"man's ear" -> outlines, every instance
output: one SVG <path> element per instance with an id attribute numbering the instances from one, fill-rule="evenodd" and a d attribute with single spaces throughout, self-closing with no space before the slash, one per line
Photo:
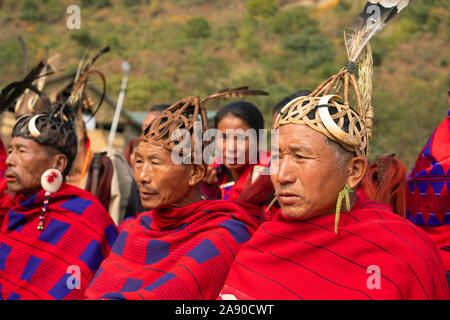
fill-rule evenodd
<path id="1" fill-rule="evenodd" d="M 361 181 L 363 178 L 367 168 L 367 157 L 358 156 L 352 158 L 348 160 L 346 168 L 348 175 L 347 183 L 349 184 L 351 189 L 355 189 Z"/>
<path id="2" fill-rule="evenodd" d="M 54 160 L 53 167 L 62 173 L 63 173 L 66 168 L 68 164 L 68 157 L 60 153 L 54 155 Z"/>
<path id="3" fill-rule="evenodd" d="M 206 168 L 204 165 L 200 164 L 190 164 L 189 178 L 189 184 L 190 186 L 194 186 L 201 182 L 204 177 L 206 173 Z"/>

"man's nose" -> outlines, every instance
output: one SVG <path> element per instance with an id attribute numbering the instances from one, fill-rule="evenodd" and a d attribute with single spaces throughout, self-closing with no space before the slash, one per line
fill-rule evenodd
<path id="1" fill-rule="evenodd" d="M 11 167 L 15 166 L 16 161 L 15 156 L 13 152 L 10 152 L 7 157 L 5 162 L 7 166 L 7 167 Z"/>
<path id="2" fill-rule="evenodd" d="M 152 181 L 151 175 L 150 172 L 150 168 L 146 165 L 144 165 L 140 170 L 138 173 L 138 183 L 147 184 L 151 183 Z"/>
<path id="3" fill-rule="evenodd" d="M 290 163 L 289 159 L 283 159 L 278 161 L 278 171 L 276 175 L 277 181 L 277 182 L 281 184 L 294 183 L 296 179 L 295 171 L 293 166 Z"/>

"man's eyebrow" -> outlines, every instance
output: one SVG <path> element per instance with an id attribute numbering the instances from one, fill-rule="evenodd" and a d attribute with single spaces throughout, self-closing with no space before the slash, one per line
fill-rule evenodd
<path id="1" fill-rule="evenodd" d="M 156 158 L 158 159 L 160 158 L 160 154 L 157 152 L 149 152 L 151 153 L 147 153 L 146 156 L 147 158 L 152 159 Z"/>
<path id="2" fill-rule="evenodd" d="M 13 145 L 9 145 L 8 149 L 13 148 L 26 148 L 26 149 L 29 147 L 23 144 L 18 143 L 18 144 Z"/>
<path id="3" fill-rule="evenodd" d="M 289 148 L 291 150 L 295 152 L 295 151 L 299 151 L 312 152 L 312 149 L 309 147 L 305 145 L 290 145 Z"/>
<path id="4" fill-rule="evenodd" d="M 145 157 L 149 159 L 156 158 L 160 158 L 160 157 L 159 153 L 155 152 L 145 153 L 145 155 L 143 155 L 136 150 L 134 151 L 135 153 L 135 157 L 137 156 L 143 158 Z"/>

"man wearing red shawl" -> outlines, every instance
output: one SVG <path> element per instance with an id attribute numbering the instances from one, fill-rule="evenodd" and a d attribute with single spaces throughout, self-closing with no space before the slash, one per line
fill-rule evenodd
<path id="1" fill-rule="evenodd" d="M 384 204 L 366 201 L 355 201 L 355 196 L 350 197 L 352 209 L 341 213 L 336 227 L 335 208 L 339 192 L 347 183 L 352 190 L 357 186 L 364 174 L 366 163 L 364 157 L 337 153 L 340 147 L 326 140 L 324 136 L 307 126 L 289 123 L 279 127 L 280 140 L 279 171 L 272 178 L 281 208 L 272 221 L 263 223 L 247 244 L 242 248 L 233 264 L 221 293 L 223 298 L 258 299 L 445 299 L 450 297 L 441 260 L 431 239 L 421 230 L 392 212 L 392 208 Z M 271 155 L 274 162 L 277 155 Z M 343 166 L 337 165 L 343 160 Z"/>
<path id="2" fill-rule="evenodd" d="M 367 165 L 368 141 L 370 137 L 373 112 L 370 101 L 371 83 L 367 75 L 371 74 L 371 60 L 370 47 L 361 48 L 362 55 L 353 55 L 355 41 L 348 43 L 349 63 L 335 75 L 326 80 L 308 96 L 295 98 L 282 109 L 274 125 L 279 131 L 279 153 L 272 153 L 272 181 L 278 201 L 281 207 L 272 221 L 263 223 L 239 253 L 232 265 L 221 293 L 223 299 L 450 299 L 450 293 L 445 276 L 442 261 L 433 242 L 425 232 L 405 219 L 393 213 L 389 205 L 355 198 L 355 191 L 364 176 Z M 357 32 L 346 39 L 360 39 L 361 20 L 350 32 Z M 361 77 L 359 83 L 351 72 L 357 62 Z M 350 107 L 349 98 L 352 88 L 356 102 L 355 108 Z M 343 88 L 343 98 L 337 96 Z"/>
<path id="3" fill-rule="evenodd" d="M 70 169 L 76 154 L 76 136 L 71 124 L 67 119 L 71 116 L 64 112 L 64 108 L 56 107 L 51 113 L 23 116 L 16 123 L 13 129 L 11 144 L 8 148 L 7 169 L 5 174 L 8 191 L 2 193 L 0 213 L 4 218 L 0 228 L 0 299 L 14 300 L 19 299 L 32 300 L 36 299 L 55 300 L 84 298 L 84 292 L 94 275 L 102 260 L 107 257 L 117 236 L 117 229 L 107 212 L 93 195 L 81 189 L 68 185 L 63 181 Z"/>
<path id="4" fill-rule="evenodd" d="M 202 115 L 203 129 L 206 129 L 206 112 L 198 97 L 188 97 L 178 102 L 163 112 L 141 135 L 135 153 L 134 173 L 144 207 L 153 210 L 139 214 L 137 218 L 125 221 L 121 227 L 121 231 L 109 257 L 103 261 L 93 281 L 86 292 L 87 299 L 216 299 L 222 287 L 230 265 L 242 245 L 249 240 L 256 227 L 255 223 L 242 208 L 229 201 L 223 200 L 202 200 L 200 185 L 206 171 L 206 163 L 185 163 L 184 159 L 191 159 L 193 154 L 192 148 L 188 148 L 188 154 L 182 153 L 183 163 L 175 163 L 173 159 L 178 153 L 175 148 L 180 142 L 172 140 L 169 134 L 178 128 L 184 129 L 192 135 L 193 123 L 199 113 Z"/>
<path id="5" fill-rule="evenodd" d="M 442 258 L 449 282 L 450 284 L 450 111 L 448 111 L 448 115 L 437 128 L 428 140 L 425 146 L 418 157 L 414 166 L 407 179 L 406 198 L 406 217 L 427 232 L 427 233 L 434 241 Z"/>

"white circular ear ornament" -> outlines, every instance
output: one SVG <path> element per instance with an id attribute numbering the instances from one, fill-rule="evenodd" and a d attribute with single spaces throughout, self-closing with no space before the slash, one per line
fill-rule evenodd
<path id="1" fill-rule="evenodd" d="M 41 212 L 39 219 L 40 220 L 37 229 L 40 231 L 44 230 L 44 217 L 48 207 L 50 194 L 57 192 L 60 188 L 62 184 L 63 180 L 61 172 L 56 169 L 48 169 L 42 174 L 41 179 L 41 185 L 45 191 L 44 201 L 44 205 Z"/>
<path id="2" fill-rule="evenodd" d="M 49 193 L 53 193 L 57 192 L 60 188 L 62 184 L 63 180 L 62 175 L 60 171 L 56 169 L 48 169 L 42 174 L 41 179 L 41 185 L 45 191 Z"/>

